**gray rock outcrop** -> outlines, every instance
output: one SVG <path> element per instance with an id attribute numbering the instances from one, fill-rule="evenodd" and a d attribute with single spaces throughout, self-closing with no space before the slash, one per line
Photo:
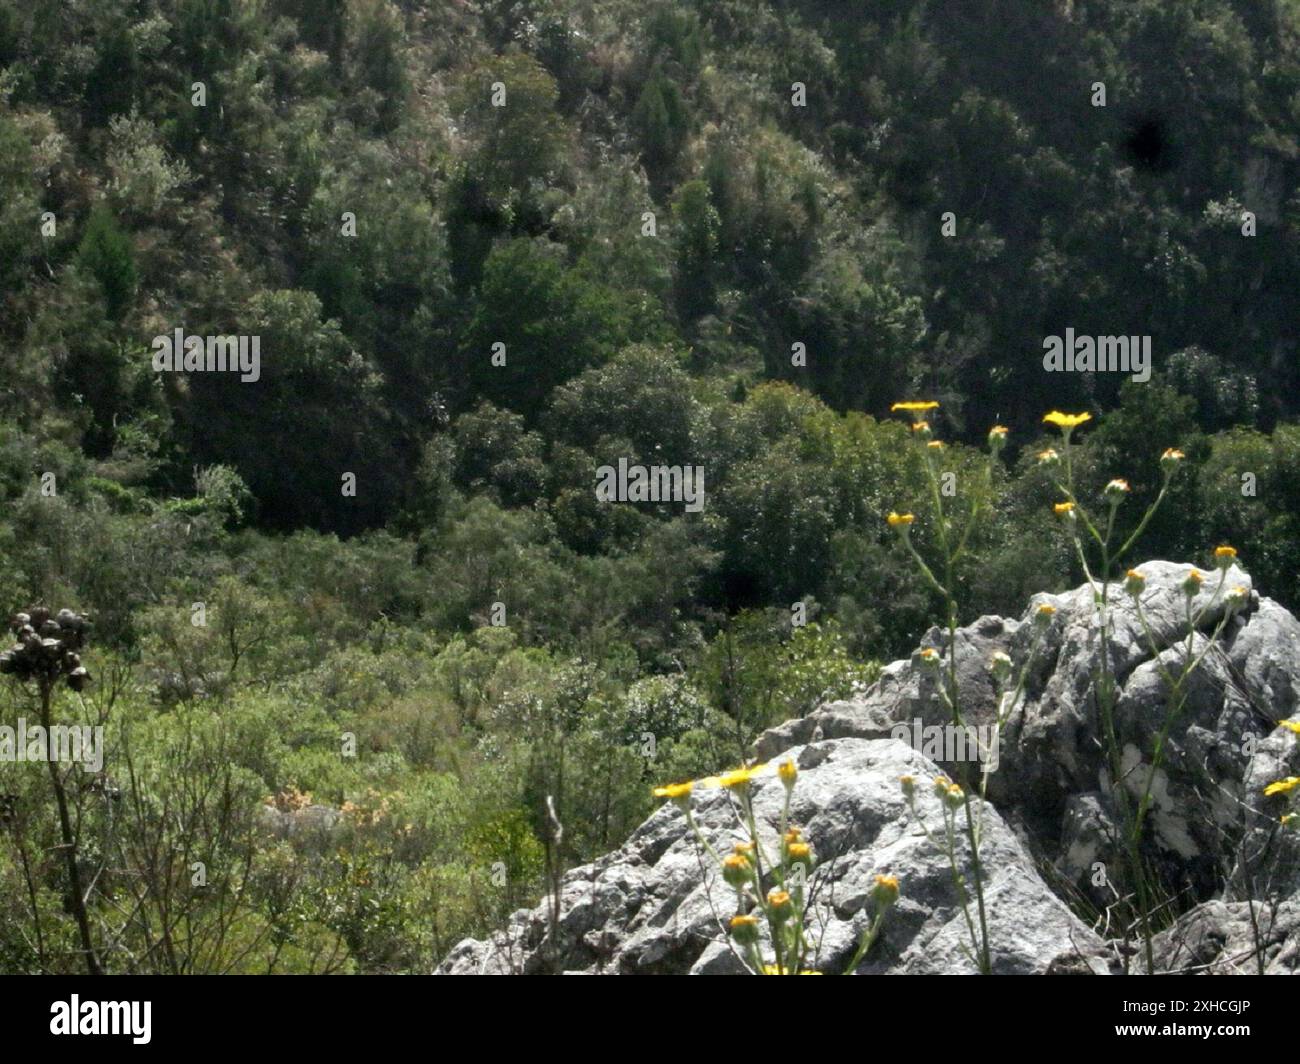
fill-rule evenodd
<path id="1" fill-rule="evenodd" d="M 1164 971 L 1257 971 L 1296 971 L 1300 905 L 1300 834 L 1278 824 L 1286 801 L 1262 796 L 1268 782 L 1300 772 L 1297 737 L 1277 722 L 1300 718 L 1300 621 L 1255 592 L 1245 571 L 1207 572 L 1191 610 L 1201 616 L 1188 640 L 1184 564 L 1144 563 L 1143 624 L 1123 588 L 1111 587 L 1109 658 L 1118 694 L 1113 720 L 1122 753 L 1121 783 L 1135 800 L 1148 785 L 1155 742 L 1168 717 L 1168 671 L 1179 671 L 1186 652 L 1203 656 L 1165 738 L 1162 762 L 1153 779 L 1143 854 L 1177 918 L 1156 937 L 1156 964 Z M 1024 694 L 1001 733 L 982 846 L 995 972 L 1104 972 L 1121 968 L 1120 949 L 1098 936 L 1116 896 L 1111 870 L 1120 867 L 1114 785 L 1092 688 L 1103 658 L 1094 591 L 1086 585 L 1064 594 L 1035 596 L 1021 619 L 982 617 L 955 633 L 964 718 L 975 727 L 992 723 L 998 699 L 988 663 L 997 650 L 1028 668 Z M 859 973 L 973 972 L 964 920 L 947 862 L 908 813 L 897 780 L 904 773 L 918 778 L 917 807 L 932 833 L 941 824 L 939 803 L 925 784 L 940 771 L 959 778 L 963 765 L 925 757 L 898 737 L 950 721 L 928 672 L 915 657 L 892 663 L 859 699 L 833 702 L 765 733 L 754 746 L 760 760 L 792 757 L 801 768 L 792 811 L 819 857 L 816 921 L 821 928 L 820 970 L 839 971 L 852 956 L 876 873 L 897 875 L 902 894 Z M 440 972 L 718 973 L 741 970 L 723 930 L 735 900 L 694 840 L 680 811 L 670 804 L 656 811 L 619 850 L 565 875 L 555 934 L 547 903 L 518 913 L 491 940 L 462 942 L 444 959 Z M 726 792 L 697 790 L 693 805 L 700 827 L 716 847 L 740 838 Z M 754 791 L 760 832 L 774 842 L 783 786 L 769 778 Z M 1247 605 L 1225 618 L 1224 592 L 1238 585 L 1249 590 Z M 945 650 L 947 632 L 932 628 L 921 645 Z M 1034 621 L 1044 603 L 1055 608 L 1045 629 Z M 971 874 L 963 839 L 957 851 Z"/>

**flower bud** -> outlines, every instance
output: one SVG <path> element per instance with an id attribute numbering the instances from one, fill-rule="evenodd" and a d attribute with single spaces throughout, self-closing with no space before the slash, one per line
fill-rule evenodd
<path id="1" fill-rule="evenodd" d="M 1215 548 L 1214 555 L 1216 567 L 1221 571 L 1225 571 L 1233 565 L 1237 556 L 1237 552 L 1235 548 L 1226 545 L 1222 545 Z"/>
<path id="2" fill-rule="evenodd" d="M 1145 589 L 1146 583 L 1146 578 L 1142 573 L 1134 569 L 1128 569 L 1126 575 L 1124 587 L 1127 593 L 1135 598 L 1139 597 Z"/>
<path id="3" fill-rule="evenodd" d="M 1008 439 L 1009 431 L 1005 426 L 995 425 L 990 430 L 988 437 L 988 444 L 992 452 L 996 454 L 1002 450 Z"/>
<path id="4" fill-rule="evenodd" d="M 899 883 L 896 876 L 877 874 L 875 878 L 875 884 L 872 892 L 873 898 L 878 906 L 887 907 L 893 905 L 899 897 Z"/>
<path id="5" fill-rule="evenodd" d="M 1005 652 L 997 651 L 991 655 L 990 668 L 994 679 L 999 685 L 1004 684 L 1011 674 L 1013 665 L 1011 658 Z"/>
<path id="6" fill-rule="evenodd" d="M 753 915 L 734 915 L 730 920 L 729 928 L 731 936 L 739 945 L 748 946 L 755 944 L 759 938 L 759 922 Z"/>
<path id="7" fill-rule="evenodd" d="M 810 869 L 812 864 L 812 853 L 810 845 L 805 842 L 795 842 L 785 845 L 785 856 L 788 863 L 794 866 L 802 866 L 806 869 Z"/>
<path id="8" fill-rule="evenodd" d="M 1203 583 L 1203 579 L 1197 570 L 1193 569 L 1188 572 L 1181 586 L 1184 593 L 1188 598 L 1194 597 L 1200 590 Z"/>
<path id="9" fill-rule="evenodd" d="M 793 788 L 797 778 L 797 768 L 793 760 L 787 759 L 778 765 L 778 776 L 785 787 L 789 790 Z"/>
<path id="10" fill-rule="evenodd" d="M 1111 506 L 1116 506 L 1125 499 L 1131 490 L 1127 481 L 1121 478 L 1114 478 L 1104 488 L 1104 497 Z"/>
<path id="11" fill-rule="evenodd" d="M 722 869 L 724 881 L 733 888 L 738 889 L 748 882 L 751 877 L 750 863 L 743 857 L 735 853 L 726 855 L 722 862 Z"/>
<path id="12" fill-rule="evenodd" d="M 793 915 L 793 902 L 790 893 L 781 889 L 773 889 L 767 896 L 770 917 L 774 923 L 782 922 L 789 918 Z"/>
<path id="13" fill-rule="evenodd" d="M 920 666 L 928 671 L 937 672 L 941 664 L 941 656 L 935 648 L 927 647 L 920 650 L 917 655 L 917 660 Z"/>

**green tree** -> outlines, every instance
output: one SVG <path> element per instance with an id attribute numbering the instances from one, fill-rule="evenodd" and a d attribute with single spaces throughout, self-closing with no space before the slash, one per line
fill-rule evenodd
<path id="1" fill-rule="evenodd" d="M 102 203 L 92 210 L 77 255 L 79 264 L 99 282 L 103 295 L 108 318 L 113 321 L 120 321 L 129 307 L 135 292 L 137 277 L 131 238 L 118 224 L 113 214 Z"/>

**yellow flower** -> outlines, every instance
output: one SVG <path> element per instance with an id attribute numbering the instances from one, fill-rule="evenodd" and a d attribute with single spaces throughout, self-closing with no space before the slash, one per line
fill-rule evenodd
<path id="1" fill-rule="evenodd" d="M 768 964 L 763 967 L 763 975 L 785 975 L 790 973 L 780 966 L 773 964 Z M 813 970 L 802 970 L 797 973 L 802 976 L 817 975 L 822 975 L 823 973 Z"/>
<path id="2" fill-rule="evenodd" d="M 1067 432 L 1091 419 L 1091 414 L 1086 412 L 1079 414 L 1068 414 L 1057 411 L 1053 411 L 1044 416 L 1043 421 L 1060 428 Z"/>
<path id="3" fill-rule="evenodd" d="M 753 770 L 742 768 L 723 773 L 719 779 L 719 785 L 725 789 L 742 789 L 748 785 L 753 777 Z"/>
<path id="4" fill-rule="evenodd" d="M 722 868 L 724 881 L 734 888 L 738 888 L 750 880 L 750 864 L 746 857 L 734 853 L 726 856 L 722 862 Z"/>
<path id="5" fill-rule="evenodd" d="M 1214 555 L 1216 567 L 1222 570 L 1226 570 L 1232 566 L 1236 559 L 1237 555 L 1236 549 L 1230 546 L 1222 545 L 1215 548 Z"/>
<path id="6" fill-rule="evenodd" d="M 788 788 L 793 787 L 797 777 L 797 768 L 793 760 L 787 759 L 778 766 L 778 775 L 784 785 Z"/>
<path id="7" fill-rule="evenodd" d="M 1172 472 L 1185 458 L 1185 454 L 1181 450 L 1174 448 L 1167 448 L 1162 454 L 1160 460 L 1161 467 L 1167 474 Z"/>
<path id="8" fill-rule="evenodd" d="M 735 940 L 742 945 L 750 945 L 758 941 L 759 933 L 759 926 L 758 921 L 754 916 L 746 914 L 732 916 L 729 925 L 730 933 Z"/>
<path id="9" fill-rule="evenodd" d="M 720 787 L 724 789 L 742 791 L 747 788 L 751 780 L 762 774 L 766 774 L 772 767 L 767 764 L 760 764 L 749 767 L 743 767 L 720 774 L 696 781 L 696 787 L 707 788 Z"/>
<path id="10" fill-rule="evenodd" d="M 898 412 L 923 413 L 938 408 L 940 404 L 936 401 L 908 401 L 904 402 L 894 403 L 891 407 L 891 412 Z"/>
<path id="11" fill-rule="evenodd" d="M 1044 625 L 1050 623 L 1052 619 L 1057 611 L 1055 606 L 1049 603 L 1044 603 L 1039 605 L 1036 611 L 1035 618 L 1036 622 Z"/>
<path id="12" fill-rule="evenodd" d="M 1182 585 L 1182 589 L 1189 598 L 1195 596 L 1200 589 L 1203 583 L 1203 578 L 1197 570 L 1191 569 L 1187 574 Z"/>
<path id="13" fill-rule="evenodd" d="M 1146 578 L 1142 573 L 1135 569 L 1128 569 L 1126 575 L 1125 588 L 1128 593 L 1135 597 L 1139 596 L 1145 588 Z"/>
<path id="14" fill-rule="evenodd" d="M 789 892 L 781 889 L 773 889 L 767 896 L 771 920 L 779 922 L 787 918 L 793 913 L 793 905 L 791 896 Z"/>
<path id="15" fill-rule="evenodd" d="M 1270 784 L 1265 788 L 1263 792 L 1265 796 L 1272 796 L 1278 794 L 1286 794 L 1300 786 L 1300 777 L 1292 776 L 1283 780 L 1277 781 Z"/>
<path id="16" fill-rule="evenodd" d="M 904 775 L 900 777 L 900 786 L 905 796 L 909 798 L 914 794 L 915 788 L 915 778 L 910 775 Z"/>
<path id="17" fill-rule="evenodd" d="M 1280 726 L 1290 731 L 1295 734 L 1300 735 L 1300 721 L 1283 720 L 1278 722 Z"/>
<path id="18" fill-rule="evenodd" d="M 1104 490 L 1104 496 L 1112 505 L 1116 505 L 1126 497 L 1130 491 L 1130 486 L 1126 480 L 1119 478 L 1114 478 L 1106 486 Z"/>
<path id="19" fill-rule="evenodd" d="M 686 782 L 658 787 L 654 789 L 653 796 L 657 798 L 666 798 L 679 802 L 689 797 L 695 784 L 692 780 Z"/>
<path id="20" fill-rule="evenodd" d="M 1067 516 L 1071 515 L 1075 508 L 1075 503 L 1067 501 L 1054 504 L 1053 508 L 1055 513 L 1059 516 Z"/>
<path id="21" fill-rule="evenodd" d="M 872 893 L 879 905 L 892 905 L 897 899 L 899 895 L 899 882 L 896 876 L 884 874 L 877 874 L 874 878 L 876 883 Z"/>
<path id="22" fill-rule="evenodd" d="M 811 847 L 806 843 L 798 842 L 787 845 L 787 852 L 789 860 L 793 863 L 807 863 L 811 855 Z"/>
<path id="23" fill-rule="evenodd" d="M 891 512 L 887 518 L 887 522 L 892 529 L 905 530 L 915 521 L 914 515 L 910 513 L 900 514 L 896 512 Z"/>
<path id="24" fill-rule="evenodd" d="M 1060 463 L 1060 457 L 1058 453 L 1055 449 L 1049 448 L 1038 453 L 1037 457 L 1040 465 L 1049 466 L 1053 466 Z"/>
<path id="25" fill-rule="evenodd" d="M 796 826 L 789 827 L 784 836 L 784 841 L 788 844 L 792 844 L 801 840 L 802 836 L 802 830 Z"/>
<path id="26" fill-rule="evenodd" d="M 927 443 L 927 447 L 933 450 L 940 450 L 944 448 L 944 442 L 937 440 L 932 440 Z"/>

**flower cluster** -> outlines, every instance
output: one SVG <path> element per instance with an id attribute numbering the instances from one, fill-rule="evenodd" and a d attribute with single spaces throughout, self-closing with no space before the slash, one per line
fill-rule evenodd
<path id="1" fill-rule="evenodd" d="M 62 677 L 75 692 L 83 690 L 90 677 L 79 656 L 89 624 L 85 617 L 64 608 L 55 616 L 45 607 L 35 607 L 26 612 L 20 612 L 11 619 L 10 627 L 17 640 L 15 645 L 0 653 L 0 674 L 14 675 L 21 680 L 34 679 L 50 684 Z"/>
<path id="2" fill-rule="evenodd" d="M 1273 782 L 1264 788 L 1264 796 L 1271 797 L 1280 795 L 1300 797 L 1300 777 L 1290 776 Z M 1294 720 L 1280 720 L 1279 726 L 1300 738 L 1300 721 Z M 1278 819 L 1283 826 L 1295 824 L 1300 824 L 1300 814 L 1289 810 Z"/>
<path id="3" fill-rule="evenodd" d="M 747 765 L 712 777 L 657 787 L 653 795 L 671 801 L 682 810 L 699 846 L 715 861 L 723 880 L 735 894 L 735 912 L 726 923 L 725 932 L 742 961 L 753 974 L 822 974 L 807 965 L 816 963 L 815 948 L 806 931 L 810 878 L 817 864 L 813 848 L 799 827 L 789 823 L 790 801 L 799 776 L 795 761 L 787 759 L 778 764 Z M 745 837 L 722 856 L 702 834 L 692 814 L 692 797 L 698 790 L 718 788 L 728 792 L 737 821 Z M 757 779 L 775 774 L 784 790 L 779 839 L 779 852 L 773 860 L 760 837 L 752 802 L 752 783 Z M 877 876 L 872 896 L 877 906 L 846 974 L 856 968 L 876 938 L 886 912 L 898 898 L 899 884 L 893 876 Z"/>
<path id="4" fill-rule="evenodd" d="M 1237 562 L 1237 550 L 1224 544 L 1213 550 L 1214 569 L 1219 573 L 1216 586 L 1206 587 L 1207 573 L 1191 566 L 1179 584 L 1183 602 L 1183 631 L 1177 659 L 1162 656 L 1163 643 L 1154 634 L 1145 609 L 1147 578 L 1139 568 L 1127 568 L 1121 581 L 1165 686 L 1165 713 L 1152 741 L 1149 772 L 1132 799 L 1125 786 L 1116 787 L 1113 794 L 1121 823 L 1123 873 L 1128 880 L 1120 920 L 1140 933 L 1148 971 L 1155 972 L 1151 899 L 1153 891 L 1142 853 L 1144 827 L 1153 802 L 1152 786 L 1168 748 L 1170 733 L 1187 700 L 1189 681 L 1234 616 L 1249 603 L 1250 589 L 1241 585 L 1226 587 L 1227 576 Z M 1119 689 L 1112 660 L 1112 626 L 1110 604 L 1112 576 L 1158 510 L 1186 456 L 1176 448 L 1166 448 L 1158 459 L 1162 478 L 1157 496 L 1125 536 L 1118 535 L 1118 510 L 1131 493 L 1127 480 L 1112 478 L 1102 491 L 1102 506 L 1093 514 L 1075 493 L 1070 433 L 1090 418 L 1088 414 L 1066 414 L 1054 411 L 1043 419 L 1062 430 L 1062 454 L 1047 451 L 1041 458 L 1064 498 L 1054 510 L 1067 517 L 1071 543 L 1091 589 L 1101 633 L 1101 649 L 1093 678 L 1093 691 L 1112 780 L 1123 779 L 1125 754 L 1117 731 L 1115 717 Z M 1224 607 L 1198 651 L 1195 637 L 1220 601 Z M 1271 784 L 1266 795 L 1287 793 L 1288 786 L 1300 785 L 1300 779 Z"/>

